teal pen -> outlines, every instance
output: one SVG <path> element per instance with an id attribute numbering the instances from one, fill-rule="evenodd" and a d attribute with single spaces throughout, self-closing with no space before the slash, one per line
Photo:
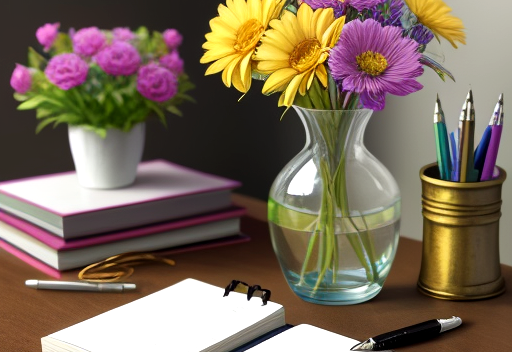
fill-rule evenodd
<path id="1" fill-rule="evenodd" d="M 451 168 L 450 151 L 447 131 L 444 114 L 442 109 L 440 99 L 437 95 L 433 120 L 434 120 L 434 130 L 436 147 L 437 161 L 440 175 L 440 179 L 445 180 L 451 180 Z"/>

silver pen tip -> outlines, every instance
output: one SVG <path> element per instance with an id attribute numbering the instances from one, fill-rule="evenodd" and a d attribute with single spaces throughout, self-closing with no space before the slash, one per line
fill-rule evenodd
<path id="1" fill-rule="evenodd" d="M 495 125 L 503 125 L 503 114 L 504 116 L 503 109 L 503 94 L 500 94 L 497 104 L 496 104 L 493 116 Z"/>
<path id="2" fill-rule="evenodd" d="M 475 119 L 475 112 L 474 107 L 472 90 L 471 89 L 468 93 L 464 103 L 462 109 L 459 121 L 474 121 Z"/>
<path id="3" fill-rule="evenodd" d="M 357 344 L 350 349 L 352 351 L 369 351 L 373 350 L 375 344 L 373 340 L 371 338 L 363 342 Z"/>
<path id="4" fill-rule="evenodd" d="M 123 283 L 123 289 L 126 290 L 135 290 L 136 288 L 136 284 L 132 283 Z"/>
<path id="5" fill-rule="evenodd" d="M 447 319 L 438 319 L 438 320 L 441 325 L 440 333 L 453 329 L 461 325 L 463 320 L 459 317 L 453 316 L 451 318 Z"/>
<path id="6" fill-rule="evenodd" d="M 437 95 L 434 113 L 433 120 L 434 123 L 443 122 L 444 124 L 445 120 L 444 113 L 442 109 L 441 102 L 438 95 Z"/>
<path id="7" fill-rule="evenodd" d="M 33 279 L 31 280 L 26 280 L 25 283 L 26 286 L 32 288 L 37 288 L 38 284 L 38 280 L 33 280 Z"/>

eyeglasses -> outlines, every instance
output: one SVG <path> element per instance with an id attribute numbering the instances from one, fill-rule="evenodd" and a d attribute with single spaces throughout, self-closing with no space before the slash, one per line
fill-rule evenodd
<path id="1" fill-rule="evenodd" d="M 228 296 L 230 292 L 235 291 L 233 292 L 247 293 L 247 300 L 249 300 L 253 297 L 260 297 L 262 300 L 264 306 L 270 299 L 271 294 L 270 290 L 264 289 L 259 286 L 260 285 L 255 285 L 251 286 L 244 282 L 237 280 L 232 280 L 230 284 L 225 288 L 224 297 Z"/>

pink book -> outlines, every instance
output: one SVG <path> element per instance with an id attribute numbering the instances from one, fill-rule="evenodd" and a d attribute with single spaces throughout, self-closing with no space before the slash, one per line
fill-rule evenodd
<path id="1" fill-rule="evenodd" d="M 240 186 L 240 182 L 201 172 L 162 160 L 156 160 L 140 163 L 136 180 L 130 187 L 108 190 L 89 189 L 79 186 L 75 171 L 0 182 L 0 208 L 49 231 L 65 239 L 75 238 L 139 226 L 206 213 L 223 209 L 231 206 L 231 190 Z"/>
<path id="2" fill-rule="evenodd" d="M 245 212 L 245 208 L 233 207 L 227 210 L 189 218 L 155 224 L 127 230 L 71 240 L 65 240 L 52 234 L 45 230 L 12 215 L 0 212 L 0 238 L 7 243 L 52 268 L 59 270 L 66 270 L 81 267 L 120 253 L 136 251 L 145 252 L 151 252 L 164 249 L 170 249 L 192 244 L 197 244 L 229 237 L 239 234 L 240 218 Z M 210 247 L 216 243 L 208 243 Z"/>

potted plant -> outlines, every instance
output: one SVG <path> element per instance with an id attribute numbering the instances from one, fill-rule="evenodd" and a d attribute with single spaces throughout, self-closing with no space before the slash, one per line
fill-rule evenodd
<path id="1" fill-rule="evenodd" d="M 67 33 L 59 32 L 59 23 L 48 23 L 36 30 L 36 36 L 43 49 L 38 52 L 29 46 L 28 53 L 28 66 L 17 64 L 12 74 L 10 83 L 15 91 L 14 98 L 20 102 L 19 110 L 35 109 L 39 122 L 36 132 L 51 124 L 55 126 L 64 123 L 68 125 L 70 145 L 79 181 L 82 186 L 93 188 L 115 188 L 129 185 L 135 180 L 136 168 L 141 159 L 144 145 L 145 122 L 148 117 L 155 115 L 166 126 L 165 112 L 181 115 L 178 106 L 186 100 L 193 100 L 187 93 L 193 86 L 184 70 L 184 64 L 178 50 L 182 40 L 181 34 L 175 29 L 168 29 L 161 33 L 156 31 L 151 33 L 143 26 L 132 32 L 129 28 L 115 28 L 111 30 L 102 30 L 96 27 L 82 28 L 78 30 L 70 29 Z"/>

